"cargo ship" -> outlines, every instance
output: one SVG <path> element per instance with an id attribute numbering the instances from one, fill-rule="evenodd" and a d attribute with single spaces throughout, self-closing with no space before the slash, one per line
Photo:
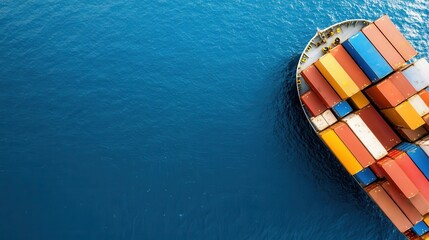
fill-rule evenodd
<path id="1" fill-rule="evenodd" d="M 311 127 L 345 169 L 364 190 L 392 223 L 408 239 L 422 239 L 429 240 L 429 64 L 425 58 L 419 58 L 417 51 L 388 16 L 384 15 L 374 21 L 359 19 L 349 20 L 335 24 L 323 30 L 318 30 L 314 37 L 309 41 L 301 55 L 296 69 L 296 83 L 302 107 Z"/>

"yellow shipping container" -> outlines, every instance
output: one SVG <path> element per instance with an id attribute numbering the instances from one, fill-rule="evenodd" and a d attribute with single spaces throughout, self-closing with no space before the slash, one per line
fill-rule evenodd
<path id="1" fill-rule="evenodd" d="M 316 61 L 315 65 L 342 99 L 344 100 L 350 97 L 359 92 L 359 88 L 347 73 L 332 55 L 331 53 L 327 53 Z"/>
<path id="2" fill-rule="evenodd" d="M 429 233 L 426 234 L 420 237 L 424 240 L 429 240 Z"/>
<path id="3" fill-rule="evenodd" d="M 404 102 L 397 106 L 393 108 L 390 108 L 381 110 L 384 115 L 388 118 L 390 122 L 399 127 L 405 128 L 409 129 L 414 130 L 421 126 L 425 124 L 424 120 L 422 118 L 416 111 L 408 101 L 404 101 Z"/>
<path id="4" fill-rule="evenodd" d="M 353 175 L 362 170 L 363 168 L 354 156 L 333 130 L 332 129 L 328 129 L 321 132 L 320 135 L 321 138 L 342 164 L 351 175 Z"/>
<path id="5" fill-rule="evenodd" d="M 424 222 L 429 226 L 429 215 L 428 215 L 424 218 Z"/>
<path id="6" fill-rule="evenodd" d="M 354 95 L 350 98 L 350 104 L 356 109 L 361 109 L 366 106 L 370 103 L 369 101 L 361 91 L 360 91 Z"/>

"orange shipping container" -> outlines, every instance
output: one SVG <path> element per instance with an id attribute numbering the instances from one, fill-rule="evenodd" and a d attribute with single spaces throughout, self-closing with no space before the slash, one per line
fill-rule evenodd
<path id="1" fill-rule="evenodd" d="M 385 80 L 386 81 L 391 81 L 406 99 L 417 93 L 417 91 L 410 83 L 403 74 L 403 73 L 399 71 L 394 73 Z"/>
<path id="2" fill-rule="evenodd" d="M 424 90 L 421 90 L 418 94 L 428 107 L 429 105 L 429 93 L 426 89 L 422 89 Z"/>
<path id="3" fill-rule="evenodd" d="M 370 85 L 372 83 L 371 82 L 365 74 L 344 48 L 342 45 L 337 45 L 339 46 L 334 47 L 330 52 L 351 78 L 355 83 L 358 87 L 361 90 Z"/>
<path id="4" fill-rule="evenodd" d="M 406 97 L 402 95 L 398 88 L 390 81 L 383 81 L 379 83 L 365 90 L 365 91 L 368 96 L 377 107 L 381 109 L 387 108 L 394 107 L 398 105 L 406 99 Z"/>
<path id="5" fill-rule="evenodd" d="M 385 15 L 380 18 L 374 22 L 377 27 L 389 41 L 406 61 L 410 60 L 411 59 L 418 54 L 417 53 L 417 52 L 396 27 L 387 15 Z"/>
<path id="6" fill-rule="evenodd" d="M 396 186 L 386 181 L 386 182 L 382 183 L 382 186 L 391 197 L 396 203 L 407 217 L 413 224 L 420 222 L 423 218 L 421 214 L 419 212 L 411 203 L 399 190 Z"/>
<path id="7" fill-rule="evenodd" d="M 316 68 L 316 67 L 312 64 L 301 72 L 301 76 L 305 79 L 306 82 L 322 101 L 325 105 L 331 108 L 342 100 L 340 98 L 334 90 L 329 84 L 327 81 L 322 75 Z"/>
<path id="8" fill-rule="evenodd" d="M 398 229 L 400 232 L 404 232 L 411 228 L 413 225 L 395 203 L 382 187 L 378 184 L 374 184 L 373 187 L 367 188 L 367 191 L 370 196 L 378 205 L 386 215 Z"/>
<path id="9" fill-rule="evenodd" d="M 396 70 L 405 65 L 406 63 L 404 59 L 401 56 L 385 37 L 377 27 L 376 27 L 373 23 L 363 28 L 362 31 L 378 51 L 393 69 Z"/>
<path id="10" fill-rule="evenodd" d="M 353 132 L 348 126 L 346 123 L 342 122 L 338 122 L 332 126 L 331 127 L 346 146 L 354 156 L 360 164 L 364 168 L 376 162 L 375 161 L 375 160 L 369 152 Z"/>
<path id="11" fill-rule="evenodd" d="M 383 170 L 387 179 L 392 183 L 394 183 L 406 197 L 410 199 L 410 198 L 414 197 L 418 193 L 418 189 L 408 177 L 405 173 L 395 161 L 389 157 L 386 157 L 377 162 L 377 163 Z"/>

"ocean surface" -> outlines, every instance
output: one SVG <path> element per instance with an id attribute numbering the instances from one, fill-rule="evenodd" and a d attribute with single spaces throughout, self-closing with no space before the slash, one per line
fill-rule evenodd
<path id="1" fill-rule="evenodd" d="M 284 1 L 238 0 L 80 1 L 3 0 L 0 7 L 0 240 L 91 239 L 197 240 L 223 239 L 242 240 L 323 239 L 342 240 L 349 239 L 370 240 L 403 239 L 401 235 L 372 203 L 363 191 L 341 167 L 312 131 L 300 108 L 294 83 L 294 73 L 299 55 L 317 28 L 324 28 L 338 21 L 354 18 L 374 20 L 386 12 L 424 57 L 428 57 L 429 21 L 429 1 L 370 1 L 294 0 Z"/>

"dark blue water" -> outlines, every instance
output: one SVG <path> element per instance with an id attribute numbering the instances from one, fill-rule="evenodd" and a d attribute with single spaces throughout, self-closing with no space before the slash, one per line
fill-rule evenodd
<path id="1" fill-rule="evenodd" d="M 298 104 L 293 75 L 298 55 L 315 32 L 316 27 L 324 28 L 335 22 L 351 18 L 363 18 L 374 20 L 386 12 L 424 56 L 428 57 L 429 13 L 427 0 L 386 3 L 382 1 L 249 1 L 182 1 L 174 0 L 146 1 L 7 1 L 0 2 L 0 239 L 148 239 L 277 239 L 403 239 L 401 235 L 370 201 L 325 148 L 310 129 Z"/>

